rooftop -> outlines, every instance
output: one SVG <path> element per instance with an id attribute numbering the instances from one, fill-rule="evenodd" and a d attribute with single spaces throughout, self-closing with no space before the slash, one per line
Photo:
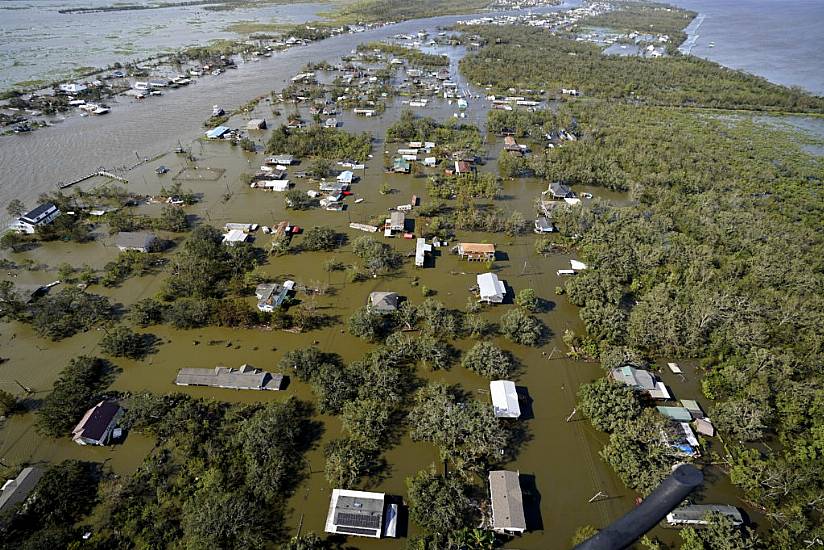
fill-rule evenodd
<path id="1" fill-rule="evenodd" d="M 523 498 L 519 480 L 519 472 L 500 470 L 489 472 L 489 480 L 493 517 L 493 530 L 522 532 L 526 530 L 526 524 L 523 505 Z"/>
<path id="2" fill-rule="evenodd" d="M 234 389 L 263 390 L 279 390 L 284 376 L 257 369 L 244 363 L 239 369 L 218 366 L 213 369 L 205 368 L 181 368 L 176 378 L 176 385 L 207 386 Z"/>

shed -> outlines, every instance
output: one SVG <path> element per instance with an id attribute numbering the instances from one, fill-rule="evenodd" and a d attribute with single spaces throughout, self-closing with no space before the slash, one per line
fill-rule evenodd
<path id="1" fill-rule="evenodd" d="M 711 437 L 715 436 L 715 431 L 714 426 L 708 418 L 699 418 L 695 420 L 695 428 L 698 433 Z"/>
<path id="2" fill-rule="evenodd" d="M 247 122 L 246 129 L 249 130 L 259 130 L 267 128 L 267 124 L 265 119 L 259 118 L 257 119 L 252 119 Z"/>
<path id="3" fill-rule="evenodd" d="M 399 296 L 396 292 L 384 292 L 376 291 L 369 294 L 368 305 L 369 309 L 381 313 L 389 313 L 394 311 L 398 308 Z"/>
<path id="4" fill-rule="evenodd" d="M 686 408 L 673 406 L 656 406 L 658 412 L 668 418 L 681 422 L 688 422 L 692 420 L 692 416 Z"/>
<path id="5" fill-rule="evenodd" d="M 159 241 L 156 235 L 150 232 L 120 232 L 117 236 L 117 247 L 122 251 L 132 250 L 142 252 L 149 252 L 156 249 Z"/>
<path id="6" fill-rule="evenodd" d="M 519 418 L 521 413 L 517 391 L 514 382 L 506 380 L 496 380 L 490 382 L 490 390 L 494 413 L 496 417 L 503 418 Z"/>
<path id="7" fill-rule="evenodd" d="M 705 416 L 700 406 L 696 400 L 682 399 L 681 402 L 681 406 L 687 409 L 695 419 L 702 418 Z"/>
<path id="8" fill-rule="evenodd" d="M 519 472 L 499 470 L 489 472 L 489 482 L 492 510 L 492 529 L 496 532 L 504 534 L 519 534 L 526 531 L 526 524 L 523 503 L 523 497 L 519 479 Z"/>
<path id="9" fill-rule="evenodd" d="M 42 468 L 36 467 L 27 467 L 22 469 L 16 478 L 7 480 L 3 485 L 0 494 L 0 515 L 16 506 L 14 505 L 24 502 L 35 487 L 42 476 L 45 472 Z"/>
<path id="10" fill-rule="evenodd" d="M 498 278 L 496 274 L 491 273 L 478 274 L 476 279 L 479 290 L 479 300 L 487 303 L 502 303 L 506 294 L 505 285 Z"/>

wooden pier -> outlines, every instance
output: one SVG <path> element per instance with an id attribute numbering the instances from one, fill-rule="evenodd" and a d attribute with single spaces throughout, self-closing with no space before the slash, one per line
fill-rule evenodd
<path id="1" fill-rule="evenodd" d="M 116 175 L 112 173 L 105 170 L 99 170 L 85 176 L 78 178 L 69 182 L 62 183 L 58 183 L 58 188 L 62 190 L 70 187 L 87 180 L 97 176 L 101 176 L 110 178 L 124 183 L 128 183 L 128 179 Z"/>

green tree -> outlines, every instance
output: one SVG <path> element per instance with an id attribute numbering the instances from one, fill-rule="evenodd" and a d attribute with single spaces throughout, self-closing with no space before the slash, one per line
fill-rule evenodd
<path id="1" fill-rule="evenodd" d="M 350 334 L 361 338 L 368 341 L 374 341 L 379 339 L 383 334 L 385 327 L 385 320 L 382 314 L 376 312 L 367 306 L 363 306 L 354 312 L 348 319 L 348 327 Z"/>
<path id="2" fill-rule="evenodd" d="M 333 250 L 341 245 L 344 236 L 331 228 L 326 226 L 317 226 L 308 230 L 305 235 L 301 244 L 302 249 L 313 251 L 329 251 Z"/>
<path id="3" fill-rule="evenodd" d="M 90 329 L 99 322 L 110 319 L 112 315 L 112 308 L 108 299 L 102 296 L 84 292 L 76 288 L 69 287 L 62 290 L 58 293 L 45 296 L 34 302 L 31 308 L 31 322 L 36 331 L 41 335 L 56 341 Z"/>
<path id="4" fill-rule="evenodd" d="M 544 328 L 541 322 L 536 318 L 530 315 L 521 308 L 515 308 L 510 310 L 501 317 L 500 322 L 500 332 L 508 339 L 514 342 L 525 345 L 534 346 L 540 344 L 543 337 Z"/>
<path id="5" fill-rule="evenodd" d="M 627 421 L 633 420 L 641 414 L 641 406 L 635 392 L 630 388 L 606 378 L 601 378 L 591 383 L 580 385 L 578 392 L 578 403 L 581 411 L 590 421 L 595 428 L 609 433 L 620 427 Z"/>
<path id="6" fill-rule="evenodd" d="M 366 476 L 377 467 L 377 453 L 366 446 L 360 441 L 349 438 L 331 440 L 325 449 L 326 461 L 324 470 L 325 476 L 330 485 L 335 488 L 352 489 L 356 487 L 362 477 Z"/>
<path id="7" fill-rule="evenodd" d="M 434 469 L 427 471 L 420 471 L 412 477 L 406 479 L 410 519 L 427 531 L 446 535 L 463 527 L 472 519 L 472 507 L 467 494 L 467 490 L 462 481 L 454 475 L 445 477 L 435 473 Z"/>
<path id="8" fill-rule="evenodd" d="M 315 205 L 317 201 L 309 196 L 303 191 L 296 189 L 290 189 L 284 193 L 285 208 L 295 210 L 305 210 L 310 208 Z"/>
<path id="9" fill-rule="evenodd" d="M 392 409 L 390 405 L 385 402 L 374 399 L 359 399 L 344 404 L 341 417 L 343 428 L 349 432 L 352 438 L 365 447 L 377 450 L 384 440 L 391 426 Z"/>
<path id="10" fill-rule="evenodd" d="M 6 211 L 10 217 L 14 218 L 18 218 L 24 213 L 26 209 L 24 204 L 18 199 L 12 199 L 7 205 Z"/>
<path id="11" fill-rule="evenodd" d="M 228 488 L 220 472 L 210 468 L 199 477 L 196 488 L 191 497 L 183 503 L 181 522 L 183 530 L 183 543 L 187 549 L 193 550 L 205 548 L 238 549 L 262 549 L 265 545 L 264 533 L 266 528 L 266 519 L 262 510 L 242 493 Z"/>
<path id="12" fill-rule="evenodd" d="M 107 332 L 100 342 L 100 346 L 103 351 L 108 354 L 117 357 L 128 357 L 134 359 L 138 359 L 143 357 L 150 351 L 150 340 L 154 338 L 150 335 L 139 334 L 133 331 L 128 327 L 124 325 L 117 325 Z"/>
<path id="13" fill-rule="evenodd" d="M 0 249 L 4 250 L 11 249 L 12 252 L 18 252 L 21 245 L 25 242 L 25 238 L 16 231 L 5 231 L 0 237 Z"/>
<path id="14" fill-rule="evenodd" d="M 539 305 L 539 301 L 534 290 L 530 288 L 519 290 L 515 298 L 516 305 L 528 311 L 533 312 L 537 311 Z"/>
<path id="15" fill-rule="evenodd" d="M 461 363 L 462 366 L 480 375 L 490 379 L 496 379 L 506 378 L 510 376 L 513 370 L 513 361 L 511 355 L 489 341 L 482 341 L 476 343 L 464 356 Z"/>
<path id="16" fill-rule="evenodd" d="M 327 550 L 329 547 L 327 543 L 320 537 L 316 534 L 311 532 L 298 536 L 294 536 L 286 543 L 279 546 L 280 550 Z"/>
<path id="17" fill-rule="evenodd" d="M 729 517 L 712 512 L 709 516 L 709 523 L 705 528 L 697 529 L 693 527 L 684 528 L 679 532 L 683 541 L 680 550 L 754 550 L 761 547 L 756 540 L 748 530 L 744 531 L 740 528 L 733 525 Z"/>
<path id="18" fill-rule="evenodd" d="M 0 390 L 0 416 L 4 417 L 12 414 L 16 410 L 17 406 L 17 400 L 15 396 L 9 392 L 4 390 Z"/>
<path id="19" fill-rule="evenodd" d="M 51 393 L 44 398 L 42 406 L 37 410 L 35 424 L 40 433 L 53 437 L 65 435 L 79 422 L 83 415 L 100 397 L 101 392 L 108 384 L 107 375 L 110 369 L 107 362 L 98 358 L 82 356 L 71 360 L 55 382 Z"/>

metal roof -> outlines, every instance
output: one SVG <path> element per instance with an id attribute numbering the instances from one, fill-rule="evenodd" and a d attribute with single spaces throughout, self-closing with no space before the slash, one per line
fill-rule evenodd
<path id="1" fill-rule="evenodd" d="M 42 468 L 36 467 L 25 467 L 16 478 L 7 482 L 3 485 L 2 492 L 0 492 L 0 512 L 3 512 L 19 503 L 24 501 L 36 486 L 39 480 L 45 472 Z"/>
<path id="2" fill-rule="evenodd" d="M 493 409 L 496 417 L 511 418 L 519 418 L 521 413 L 517 391 L 514 382 L 505 380 L 490 381 L 490 391 L 493 405 Z"/>
<path id="3" fill-rule="evenodd" d="M 225 367 L 205 368 L 184 368 L 180 369 L 175 382 L 178 385 L 207 386 L 234 389 L 261 390 L 279 390 L 283 379 L 282 374 L 274 374 L 243 364 L 239 369 Z"/>

